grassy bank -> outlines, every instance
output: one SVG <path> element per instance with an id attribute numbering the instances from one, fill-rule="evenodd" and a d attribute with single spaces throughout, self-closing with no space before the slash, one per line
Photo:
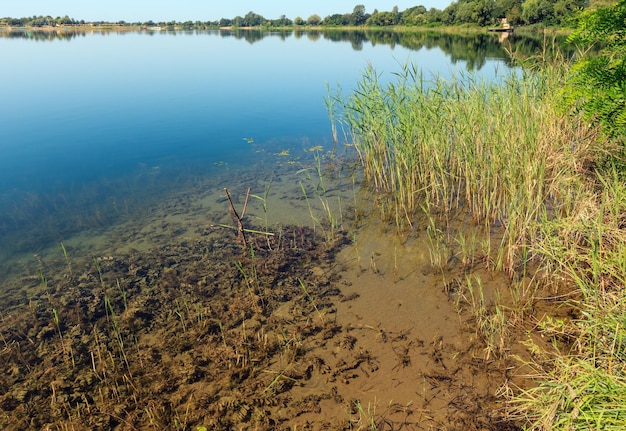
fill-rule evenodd
<path id="1" fill-rule="evenodd" d="M 571 285 L 573 294 L 569 302 L 578 310 L 578 317 L 571 321 L 556 321 L 544 328 L 545 335 L 554 341 L 554 350 L 541 352 L 536 361 L 529 364 L 536 371 L 532 377 L 540 382 L 535 388 L 518 393 L 513 399 L 512 414 L 530 423 L 534 429 L 583 430 L 621 430 L 626 428 L 626 372 L 625 319 L 626 295 L 624 291 L 626 280 L 626 190 L 624 174 L 611 165 L 607 168 L 594 170 L 587 183 L 573 212 L 540 225 L 540 237 L 533 245 L 533 252 L 543 259 L 543 268 L 548 268 L 553 280 L 563 280 Z"/>
<path id="2" fill-rule="evenodd" d="M 610 161 L 617 152 L 592 128 L 575 115 L 563 111 L 560 95 L 567 66 L 560 63 L 505 76 L 488 84 L 469 74 L 449 80 L 423 76 L 418 69 L 407 66 L 393 83 L 382 86 L 375 71 L 369 70 L 350 97 L 336 97 L 334 111 L 342 113 L 335 126 L 346 133 L 346 140 L 354 146 L 362 166 L 366 185 L 375 193 L 382 219 L 395 224 L 400 232 L 425 231 L 431 239 L 431 260 L 444 274 L 446 263 L 454 258 L 462 262 L 484 262 L 491 271 L 506 271 L 514 281 L 523 278 L 534 286 L 526 292 L 554 291 L 553 306 L 567 305 L 575 310 L 568 319 L 554 319 L 537 313 L 532 305 L 541 298 L 526 298 L 525 318 L 553 347 L 531 343 L 527 346 L 532 358 L 522 364 L 533 368 L 533 389 L 505 388 L 511 416 L 530 429 L 623 429 L 626 425 L 626 383 L 624 371 L 624 283 L 626 279 L 626 189 L 623 175 Z"/>

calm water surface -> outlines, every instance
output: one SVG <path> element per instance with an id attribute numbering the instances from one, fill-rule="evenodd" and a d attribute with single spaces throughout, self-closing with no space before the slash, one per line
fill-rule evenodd
<path id="1" fill-rule="evenodd" d="M 0 34 L 0 49 L 3 59 L 0 80 L 3 98 L 0 107 L 1 136 L 0 141 L 0 256 L 4 261 L 20 253 L 32 253 L 79 232 L 81 228 L 70 215 L 86 211 L 107 212 L 107 206 L 121 201 L 121 194 L 135 194 L 134 205 L 150 205 L 163 189 L 174 187 L 181 178 L 208 177 L 228 171 L 236 175 L 237 169 L 253 166 L 288 149 L 291 157 L 315 145 L 332 148 L 332 136 L 325 100 L 328 88 L 348 94 L 370 63 L 387 80 L 407 62 L 418 65 L 426 73 L 447 76 L 468 68 L 489 79 L 508 70 L 505 52 L 492 36 L 481 36 L 470 41 L 450 36 L 401 36 L 383 33 L 369 36 L 362 33 L 303 33 L 217 32 L 106 33 L 58 35 L 17 32 Z M 115 217 L 103 218 L 103 223 L 115 223 Z M 158 181 L 137 180 L 158 177 Z"/>

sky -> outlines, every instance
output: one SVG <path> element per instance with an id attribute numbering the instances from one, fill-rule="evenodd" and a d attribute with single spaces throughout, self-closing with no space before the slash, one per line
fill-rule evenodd
<path id="1" fill-rule="evenodd" d="M 213 0 L 0 0 L 0 17 L 8 17 L 21 18 L 36 15 L 67 16 L 79 20 L 116 22 L 122 20 L 129 22 L 144 22 L 150 20 L 157 22 L 175 20 L 180 22 L 190 20 L 210 21 L 238 16 L 243 16 L 252 11 L 268 19 L 275 19 L 283 15 L 291 19 L 299 16 L 306 20 L 312 13 L 323 17 L 337 13 L 351 13 L 356 5 L 363 4 L 367 13 L 372 13 L 376 8 L 380 11 L 391 11 L 395 5 L 401 11 L 421 4 L 428 8 L 434 7 L 443 11 L 453 0 L 396 0 L 392 1 L 378 0 L 320 0 L 314 1 L 266 0 L 262 1 L 246 0 L 224 0 L 217 2 Z"/>

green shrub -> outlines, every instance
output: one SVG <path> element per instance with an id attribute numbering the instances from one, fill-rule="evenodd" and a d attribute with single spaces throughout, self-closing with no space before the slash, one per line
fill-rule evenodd
<path id="1" fill-rule="evenodd" d="M 588 51 L 593 45 L 601 45 L 599 55 L 584 55 L 574 66 L 564 91 L 568 102 L 584 114 L 586 118 L 600 125 L 608 137 L 621 137 L 622 144 L 626 126 L 626 65 L 624 61 L 626 54 L 626 0 L 621 0 L 615 6 L 600 9 L 582 16 L 577 30 L 570 36 L 569 41 L 582 46 Z"/>

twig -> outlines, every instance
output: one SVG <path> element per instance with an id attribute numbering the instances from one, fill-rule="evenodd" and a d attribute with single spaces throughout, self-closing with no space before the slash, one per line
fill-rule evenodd
<path id="1" fill-rule="evenodd" d="M 241 215 L 241 216 L 237 213 L 230 195 L 227 189 L 225 187 L 224 189 L 232 210 L 237 220 L 238 239 L 242 240 L 243 249 L 244 247 L 244 253 L 247 249 L 247 240 L 245 235 L 245 231 L 242 220 L 245 215 L 246 209 L 250 194 L 250 188 L 249 186 L 246 196 L 243 209 Z"/>

